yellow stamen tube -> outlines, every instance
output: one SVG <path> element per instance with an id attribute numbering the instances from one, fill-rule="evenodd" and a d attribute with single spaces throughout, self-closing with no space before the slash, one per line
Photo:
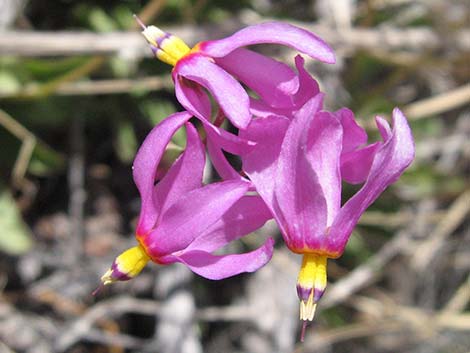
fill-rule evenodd
<path id="1" fill-rule="evenodd" d="M 112 265 L 108 270 L 101 278 L 102 284 L 107 285 L 113 283 L 117 281 L 126 281 L 131 279 L 137 276 L 142 270 L 150 259 L 141 245 L 138 245 L 127 250 L 118 256 L 115 260 Z"/>
<path id="2" fill-rule="evenodd" d="M 143 29 L 142 33 L 150 45 L 151 48 L 157 58 L 162 61 L 173 66 L 175 66 L 177 62 L 190 52 L 190 49 L 182 39 L 164 31 L 155 26 L 146 26 L 136 15 L 135 17 L 137 21 Z"/>
<path id="3" fill-rule="evenodd" d="M 314 316 L 317 303 L 323 294 L 327 284 L 327 272 L 326 268 L 327 262 L 327 257 L 325 256 L 314 254 L 304 254 L 300 271 L 298 277 L 297 286 L 297 290 L 300 301 L 300 319 L 306 321 L 312 321 Z"/>

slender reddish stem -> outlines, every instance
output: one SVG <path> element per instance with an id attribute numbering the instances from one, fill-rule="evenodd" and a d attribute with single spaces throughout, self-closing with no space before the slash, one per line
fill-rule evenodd
<path id="1" fill-rule="evenodd" d="M 92 296 L 96 296 L 97 294 L 101 292 L 104 287 L 104 284 L 101 282 L 99 286 L 91 293 Z"/>
<path id="2" fill-rule="evenodd" d="M 308 322 L 305 320 L 304 319 L 302 326 L 300 338 L 301 343 L 302 342 L 304 342 L 305 335 L 306 329 Z"/>
<path id="3" fill-rule="evenodd" d="M 144 31 L 146 28 L 146 26 L 139 17 L 135 14 L 133 14 L 133 16 L 136 21 L 141 27 Z"/>

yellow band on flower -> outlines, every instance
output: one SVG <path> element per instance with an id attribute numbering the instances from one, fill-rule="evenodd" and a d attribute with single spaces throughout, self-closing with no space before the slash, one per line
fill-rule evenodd
<path id="1" fill-rule="evenodd" d="M 178 61 L 190 52 L 190 48 L 180 38 L 165 32 L 154 26 L 148 26 L 141 32 L 144 36 L 151 45 L 153 51 L 158 59 L 173 66 L 175 66 Z"/>
<path id="2" fill-rule="evenodd" d="M 127 250 L 118 256 L 111 267 L 101 278 L 102 283 L 105 285 L 118 281 L 125 281 L 133 278 L 137 276 L 142 270 L 150 259 L 141 245 L 138 245 Z"/>
<path id="3" fill-rule="evenodd" d="M 316 304 L 323 294 L 327 284 L 327 272 L 326 268 L 327 264 L 327 257 L 325 256 L 314 254 L 304 254 L 300 271 L 298 277 L 297 286 L 297 290 L 300 301 L 300 319 L 312 321 L 316 308 Z"/>

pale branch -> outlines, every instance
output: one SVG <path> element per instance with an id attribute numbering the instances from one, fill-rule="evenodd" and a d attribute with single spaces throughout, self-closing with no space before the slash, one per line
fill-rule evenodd
<path id="1" fill-rule="evenodd" d="M 97 321 L 101 319 L 108 319 L 122 313 L 131 312 L 149 315 L 156 315 L 161 308 L 159 303 L 151 300 L 138 299 L 126 296 L 122 296 L 98 303 L 92 307 L 80 317 L 74 321 L 71 325 L 64 329 L 62 333 L 56 342 L 55 347 L 57 351 L 64 351 L 90 332 Z"/>
<path id="2" fill-rule="evenodd" d="M 174 87 L 169 74 L 168 75 L 144 77 L 137 79 L 117 79 L 95 80 L 64 82 L 56 86 L 54 94 L 64 96 L 102 95 L 119 94 L 140 91 L 156 91 L 164 89 L 171 89 Z M 40 95 L 42 86 L 35 83 L 25 85 L 19 92 L 0 92 L 0 98 L 13 98 L 24 95 L 30 97 L 35 97 Z"/>
<path id="3" fill-rule="evenodd" d="M 144 38 L 137 32 L 122 32 L 102 33 L 62 31 L 50 32 L 24 31 L 5 31 L 0 33 L 0 56 L 8 55 L 29 57 L 44 56 L 105 55 L 119 54 L 129 57 L 150 57 L 152 54 Z M 405 29 L 393 28 L 385 28 L 373 29 L 353 27 L 347 30 L 337 29 L 318 24 L 312 24 L 297 22 L 296 24 L 314 32 L 335 48 L 369 49 L 373 50 L 380 49 L 395 50 L 402 49 L 416 51 L 441 49 L 450 46 L 462 51 L 470 49 L 470 30 L 466 29 L 458 31 L 451 37 L 445 39 L 431 29 L 422 27 Z M 182 38 L 189 44 L 194 44 L 204 39 L 213 38 L 215 33 L 219 38 L 228 35 L 241 28 L 245 23 L 231 21 L 222 25 L 212 26 L 197 26 L 187 25 L 175 27 L 164 27 L 163 29 Z"/>
<path id="4" fill-rule="evenodd" d="M 430 97 L 407 105 L 404 109 L 405 115 L 411 119 L 418 119 L 442 113 L 466 105 L 470 103 L 470 84 L 466 84 L 450 91 L 447 91 L 441 94 Z"/>

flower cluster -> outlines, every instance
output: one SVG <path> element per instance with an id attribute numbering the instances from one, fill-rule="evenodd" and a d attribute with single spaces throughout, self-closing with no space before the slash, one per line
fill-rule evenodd
<path id="1" fill-rule="evenodd" d="M 132 279 L 139 273 L 148 261 L 163 265 L 179 261 L 204 278 L 221 279 L 244 272 L 253 272 L 269 262 L 273 251 L 273 241 L 270 237 L 259 249 L 243 254 L 217 255 L 212 253 L 225 245 L 258 229 L 269 219 L 275 218 L 288 249 L 303 256 L 297 284 L 297 291 L 300 302 L 300 319 L 304 321 L 303 329 L 313 318 L 317 302 L 324 293 L 327 282 L 327 259 L 340 257 L 348 240 L 361 215 L 391 183 L 395 182 L 414 159 L 413 139 L 406 119 L 399 109 L 393 110 L 393 129 L 384 118 L 375 118 L 382 140 L 369 144 L 366 131 L 357 124 L 353 113 L 345 108 L 332 113 L 323 108 L 323 96 L 316 81 L 305 69 L 303 56 L 295 56 L 295 70 L 285 64 L 244 47 L 255 44 L 270 43 L 285 45 L 324 63 L 335 63 L 333 50 L 322 40 L 306 30 L 285 23 L 269 22 L 244 28 L 227 38 L 199 43 L 191 49 L 180 39 L 155 27 L 142 24 L 143 34 L 157 58 L 173 66 L 172 74 L 177 98 L 185 110 L 169 116 L 151 131 L 137 153 L 133 167 L 133 176 L 141 197 L 141 210 L 136 230 L 137 245 L 121 254 L 102 278 L 103 284 Z M 157 168 L 167 145 L 175 132 L 184 126 L 187 134 L 186 149 L 157 183 Z M 202 184 L 206 150 L 222 181 L 206 185 Z M 342 199 L 342 182 L 362 185 L 358 192 L 346 201 Z M 238 171 L 228 162 L 223 151 L 241 156 L 242 170 Z M 236 135 L 220 127 L 226 118 L 239 130 Z M 206 131 L 204 141 L 190 120 L 195 117 Z M 213 112 L 211 97 L 216 103 L 217 110 Z"/>

